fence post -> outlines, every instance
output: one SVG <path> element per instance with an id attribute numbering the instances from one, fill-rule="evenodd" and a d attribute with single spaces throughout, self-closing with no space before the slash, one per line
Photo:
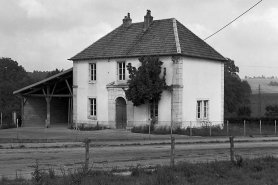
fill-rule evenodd
<path id="1" fill-rule="evenodd" d="M 229 121 L 227 119 L 227 136 L 229 136 Z"/>
<path id="2" fill-rule="evenodd" d="M 275 119 L 275 136 L 277 134 L 277 130 L 276 129 L 277 129 L 276 125 L 276 121 Z"/>
<path id="3" fill-rule="evenodd" d="M 261 119 L 260 121 L 260 136 L 261 134 Z"/>
<path id="4" fill-rule="evenodd" d="M 231 162 L 234 162 L 234 137 L 232 136 L 229 137 L 230 145 L 230 156 Z"/>
<path id="5" fill-rule="evenodd" d="M 46 131 L 47 127 L 45 127 L 45 138 L 47 141 L 47 129 Z"/>
<path id="6" fill-rule="evenodd" d="M 151 128 L 151 121 L 149 121 L 149 138 L 150 140 Z"/>
<path id="7" fill-rule="evenodd" d="M 244 135 L 245 137 L 246 127 L 246 121 L 244 119 Z"/>
<path id="8" fill-rule="evenodd" d="M 16 119 L 17 132 L 17 139 L 19 139 L 18 134 L 18 119 Z"/>
<path id="9" fill-rule="evenodd" d="M 77 141 L 77 122 L 76 120 L 75 127 L 76 132 L 76 136 L 75 140 Z"/>
<path id="10" fill-rule="evenodd" d="M 2 111 L 1 113 L 1 127 L 2 125 Z"/>
<path id="11" fill-rule="evenodd" d="M 192 136 L 192 122 L 190 120 L 190 136 Z"/>
<path id="12" fill-rule="evenodd" d="M 212 123 L 209 124 L 210 130 L 210 138 L 212 134 L 212 130 L 211 126 L 212 128 Z"/>
<path id="13" fill-rule="evenodd" d="M 170 166 L 174 166 L 175 164 L 175 160 L 174 162 L 175 158 L 174 160 L 175 156 L 175 151 L 174 153 L 175 147 L 175 138 L 173 137 L 171 137 L 171 151 L 170 162 Z"/>
<path id="14" fill-rule="evenodd" d="M 84 172 L 87 173 L 88 172 L 89 162 L 89 149 L 90 141 L 87 137 L 84 141 L 85 145 L 85 159 Z"/>

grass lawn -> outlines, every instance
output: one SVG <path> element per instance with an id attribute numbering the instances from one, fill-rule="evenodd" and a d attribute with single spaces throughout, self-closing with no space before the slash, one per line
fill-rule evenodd
<path id="1" fill-rule="evenodd" d="M 2 177 L 0 184 L 27 184 L 25 185 L 34 184 L 43 184 L 47 185 L 64 184 L 88 184 L 92 185 L 97 184 L 110 184 L 123 185 L 138 184 L 159 185 L 180 184 L 189 185 L 193 184 L 202 185 L 226 184 L 233 185 L 243 184 L 245 185 L 278 184 L 278 159 L 273 157 L 263 157 L 265 158 L 247 159 L 238 158 L 236 163 L 232 163 L 228 161 L 217 161 L 206 163 L 183 163 L 177 164 L 173 167 L 165 166 L 157 166 L 151 170 L 147 170 L 143 168 L 137 167 L 130 168 L 131 175 L 127 176 L 114 175 L 117 170 L 107 171 L 97 171 L 91 170 L 87 173 L 81 172 L 73 172 L 68 175 L 57 176 L 51 169 L 45 172 L 40 172 L 35 168 L 34 170 L 35 174 L 32 180 L 17 179 L 13 180 L 7 180 L 6 178 Z"/>

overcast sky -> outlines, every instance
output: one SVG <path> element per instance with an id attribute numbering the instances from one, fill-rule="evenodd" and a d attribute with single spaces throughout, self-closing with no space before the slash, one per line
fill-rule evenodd
<path id="1" fill-rule="evenodd" d="M 72 61 L 67 60 L 103 36 L 122 24 L 122 20 L 128 12 L 131 14 L 132 22 L 142 22 L 147 9 L 150 9 L 155 20 L 167 18 L 175 18 L 201 38 L 206 38 L 244 12 L 260 0 L 147 0 L 72 0 L 0 0 L 0 57 L 9 57 L 16 61 L 28 71 L 39 70 L 68 69 L 72 66 Z M 278 0 L 263 0 L 257 6 L 226 28 L 205 41 L 225 57 L 231 58 L 240 69 L 240 76 L 257 76 L 261 75 L 270 76 L 278 76 Z"/>

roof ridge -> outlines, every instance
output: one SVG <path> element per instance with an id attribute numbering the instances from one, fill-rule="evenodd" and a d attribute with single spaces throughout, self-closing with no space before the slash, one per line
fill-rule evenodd
<path id="1" fill-rule="evenodd" d="M 178 32 L 177 28 L 176 19 L 174 18 L 172 18 L 173 24 L 173 28 L 175 40 L 176 45 L 177 53 L 181 53 L 181 49 L 180 45 Z"/>

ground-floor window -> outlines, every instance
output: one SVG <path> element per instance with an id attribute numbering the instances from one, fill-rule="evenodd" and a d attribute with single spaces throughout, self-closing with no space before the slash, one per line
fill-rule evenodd
<path id="1" fill-rule="evenodd" d="M 150 115 L 151 119 L 154 119 L 154 117 L 157 121 L 158 117 L 158 102 L 153 102 L 155 103 L 150 103 Z"/>
<path id="2" fill-rule="evenodd" d="M 207 100 L 197 100 L 197 107 L 196 114 L 197 120 L 208 120 L 209 116 L 209 101 Z"/>
<path id="3" fill-rule="evenodd" d="M 89 98 L 88 101 L 88 109 L 89 117 L 92 118 L 96 118 L 97 114 L 97 99 L 95 98 Z"/>

